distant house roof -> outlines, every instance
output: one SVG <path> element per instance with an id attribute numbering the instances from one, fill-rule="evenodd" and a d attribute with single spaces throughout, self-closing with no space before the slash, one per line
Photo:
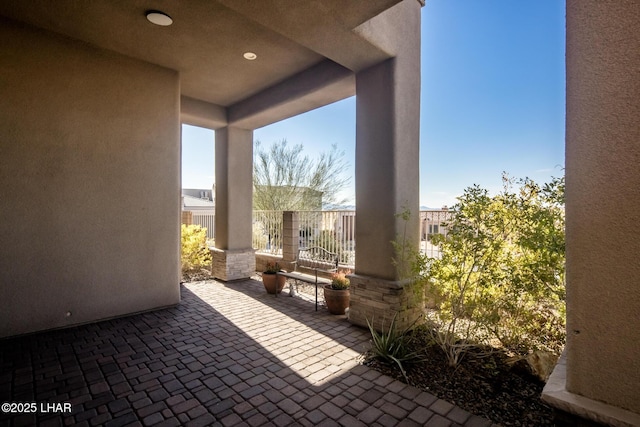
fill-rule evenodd
<path id="1" fill-rule="evenodd" d="M 202 199 L 198 197 L 194 197 L 187 195 L 183 195 L 182 209 L 186 211 L 191 210 L 215 210 L 215 205 L 214 201 Z"/>
<path id="2" fill-rule="evenodd" d="M 182 195 L 185 196 L 189 196 L 194 198 L 198 198 L 213 201 L 214 199 L 214 194 L 212 189 L 182 189 Z"/>

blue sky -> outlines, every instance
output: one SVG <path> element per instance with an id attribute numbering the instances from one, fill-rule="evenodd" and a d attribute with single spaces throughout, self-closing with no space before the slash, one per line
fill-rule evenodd
<path id="1" fill-rule="evenodd" d="M 563 174 L 564 159 L 565 81 L 565 2 L 561 0 L 428 0 L 422 10 L 422 72 L 420 148 L 420 204 L 429 207 L 451 206 L 466 187 L 478 184 L 494 193 L 500 190 L 502 170 L 518 178 L 529 177 L 541 183 Z M 351 186 L 342 195 L 354 201 L 355 98 L 350 98 L 319 109 L 255 130 L 253 137 L 265 146 L 285 138 L 291 144 L 303 144 L 305 154 L 314 157 L 334 143 L 343 151 L 351 166 L 347 173 L 352 176 Z M 183 188 L 210 188 L 213 183 L 213 131 L 183 125 Z"/>

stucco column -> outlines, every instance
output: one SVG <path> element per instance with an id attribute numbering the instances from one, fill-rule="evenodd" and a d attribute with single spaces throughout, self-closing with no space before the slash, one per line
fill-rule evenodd
<path id="1" fill-rule="evenodd" d="M 415 310 L 411 310 L 404 294 L 405 285 L 392 261 L 396 256 L 391 242 L 397 240 L 417 250 L 419 241 L 419 161 L 420 65 L 420 3 L 414 0 L 406 0 L 371 21 L 372 26 L 358 29 L 362 34 L 394 54 L 393 58 L 356 74 L 357 113 L 356 134 L 356 208 L 357 212 L 355 273 L 351 279 L 351 303 L 349 317 L 353 323 L 366 326 L 366 319 L 374 321 L 379 329 L 384 321 L 387 327 L 395 313 L 399 313 L 398 319 L 402 325 L 412 322 L 417 315 Z M 396 215 L 408 209 L 412 215 L 407 222 Z"/>
<path id="2" fill-rule="evenodd" d="M 640 308 L 640 164 L 640 2 L 634 1 L 567 0 L 567 16 L 566 206 L 567 343 L 564 358 L 554 371 L 543 393 L 543 399 L 564 412 L 611 425 L 640 425 L 640 372 L 638 315 Z"/>
<path id="3" fill-rule="evenodd" d="M 215 131 L 215 173 L 216 179 L 215 190 L 216 194 L 215 209 L 215 247 L 212 251 L 213 262 L 212 271 L 214 277 L 224 280 L 234 280 L 250 277 L 255 271 L 255 256 L 252 247 L 252 197 L 253 185 L 252 181 L 253 159 L 253 131 L 230 127 L 226 127 Z"/>

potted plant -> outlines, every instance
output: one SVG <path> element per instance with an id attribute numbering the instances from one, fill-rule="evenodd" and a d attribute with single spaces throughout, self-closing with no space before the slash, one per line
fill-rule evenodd
<path id="1" fill-rule="evenodd" d="M 269 294 L 273 294 L 280 293 L 284 287 L 286 283 L 286 277 L 276 274 L 281 270 L 279 265 L 276 261 L 276 263 L 267 262 L 266 267 L 262 274 L 263 284 L 266 290 Z"/>
<path id="2" fill-rule="evenodd" d="M 331 279 L 331 284 L 325 285 L 324 288 L 324 295 L 326 304 L 328 309 L 331 314 L 341 315 L 345 314 L 346 307 L 349 307 L 350 297 L 350 290 L 349 292 L 350 280 L 345 276 L 352 272 L 349 270 L 340 271 L 332 274 Z"/>

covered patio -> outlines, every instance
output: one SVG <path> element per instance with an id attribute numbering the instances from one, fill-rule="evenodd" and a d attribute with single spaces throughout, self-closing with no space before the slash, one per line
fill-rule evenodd
<path id="1" fill-rule="evenodd" d="M 71 412 L 0 415 L 0 425 L 26 426 L 38 424 L 43 426 L 86 425 L 124 426 L 128 425 L 195 426 L 224 425 L 381 426 L 491 426 L 490 422 L 426 393 L 358 364 L 357 358 L 368 345 L 369 334 L 367 330 L 350 324 L 344 316 L 331 316 L 326 310 L 314 311 L 313 305 L 300 299 L 266 294 L 260 281 L 249 279 L 230 283 L 211 281 L 181 285 L 182 303 L 174 307 L 62 330 L 46 332 L 0 341 L 0 396 L 12 402 L 71 403 Z"/>
<path id="2" fill-rule="evenodd" d="M 0 184 L 0 335 L 3 399 L 69 399 L 84 416 L 123 425 L 145 418 L 177 424 L 209 414 L 230 425 L 255 409 L 247 419 L 276 414 L 307 425 L 322 414 L 335 422 L 346 416 L 386 424 L 387 417 L 409 423 L 418 415 L 453 417 L 453 412 L 408 391 L 338 357 L 314 359 L 308 367 L 288 366 L 287 346 L 301 333 L 277 326 L 282 320 L 310 330 L 327 346 L 334 340 L 345 346 L 338 354 L 353 356 L 364 337 L 357 327 L 302 318 L 309 313 L 284 298 L 271 301 L 263 316 L 259 305 L 241 302 L 264 302 L 249 289 L 256 267 L 251 238 L 253 129 L 356 95 L 356 194 L 358 255 L 352 280 L 351 320 L 362 325 L 364 319 L 381 318 L 378 295 L 405 288 L 392 262 L 394 237 L 406 231 L 410 248 L 419 246 L 420 33 L 422 0 L 193 1 L 114 1 L 34 0 L 0 2 Z M 640 309 L 640 230 L 637 225 L 640 208 L 640 54 L 640 3 L 633 1 L 567 0 L 566 216 L 567 326 L 566 363 L 560 364 L 543 397 L 564 415 L 610 425 L 640 425 L 640 331 L 635 320 Z M 185 123 L 215 129 L 216 221 L 215 277 L 230 284 L 202 288 L 180 288 L 180 125 Z M 281 402 L 248 397 L 250 380 L 243 377 L 249 366 Z M 357 408 L 324 402 L 331 393 L 368 405 Z M 146 18 L 158 8 L 173 22 L 171 26 L 155 25 Z M 389 308 L 403 323 L 413 318 L 408 307 L 395 303 Z M 406 207 L 416 220 L 406 225 L 396 215 Z M 382 414 L 397 395 L 406 405 Z M 216 405 L 233 403 L 223 415 L 212 412 Z M 158 405 L 142 416 L 142 408 Z"/>

